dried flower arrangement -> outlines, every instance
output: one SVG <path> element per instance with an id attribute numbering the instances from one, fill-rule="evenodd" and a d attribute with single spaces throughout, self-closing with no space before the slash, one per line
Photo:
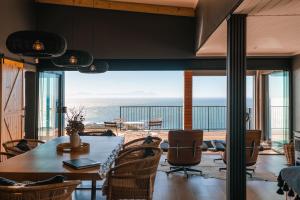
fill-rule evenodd
<path id="1" fill-rule="evenodd" d="M 75 107 L 68 109 L 69 110 L 66 115 L 67 117 L 67 122 L 66 131 L 67 135 L 71 136 L 73 134 L 79 132 L 83 132 L 84 130 L 84 126 L 83 121 L 85 120 L 84 113 L 84 107 L 80 107 L 78 108 Z"/>

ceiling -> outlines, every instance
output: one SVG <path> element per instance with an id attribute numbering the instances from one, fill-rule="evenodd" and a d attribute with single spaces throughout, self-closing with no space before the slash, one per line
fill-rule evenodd
<path id="1" fill-rule="evenodd" d="M 198 0 L 118 0 L 116 1 L 122 2 L 139 3 L 155 5 L 160 5 L 171 6 L 180 7 L 195 8 L 197 4 Z M 113 1 L 115 0 L 110 0 Z"/>
<path id="2" fill-rule="evenodd" d="M 195 17 L 195 9 L 197 5 L 198 0 L 33 0 L 37 3 L 52 4 L 72 6 L 92 8 L 111 10 L 125 11 L 147 13 L 156 14 L 171 15 L 176 16 Z"/>
<path id="3" fill-rule="evenodd" d="M 235 13 L 247 14 L 247 54 L 255 56 L 257 55 L 272 56 L 290 56 L 300 54 L 300 0 L 246 0 L 236 9 Z M 225 56 L 227 47 L 227 23 L 224 21 L 201 48 L 197 53 L 198 56 Z"/>

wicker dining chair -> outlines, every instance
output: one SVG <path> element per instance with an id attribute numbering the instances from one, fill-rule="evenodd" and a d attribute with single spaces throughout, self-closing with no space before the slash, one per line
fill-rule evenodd
<path id="1" fill-rule="evenodd" d="M 122 146 L 122 150 L 119 152 L 119 156 L 120 155 L 132 148 L 137 147 L 159 147 L 160 143 L 161 143 L 162 139 L 158 137 L 151 137 L 152 141 L 151 143 L 144 143 L 146 138 L 148 137 L 141 137 L 143 138 L 139 138 L 126 143 Z"/>
<path id="2" fill-rule="evenodd" d="M 0 162 L 2 162 L 10 158 L 15 156 L 15 155 L 10 153 L 4 152 L 0 152 Z"/>
<path id="3" fill-rule="evenodd" d="M 77 180 L 74 180 L 70 181 L 66 181 L 62 183 L 53 184 L 37 186 L 0 186 L 0 194 L 1 200 L 64 200 L 71 199 L 71 197 L 72 193 L 75 189 L 80 183 L 81 182 Z"/>
<path id="4" fill-rule="evenodd" d="M 117 165 L 108 172 L 106 181 L 103 188 L 103 194 L 106 195 L 108 200 L 117 199 L 144 199 L 151 200 L 153 195 L 155 178 L 162 150 L 158 148 L 150 147 L 137 147 L 131 149 L 123 154 L 118 158 L 119 165 Z M 145 157 L 145 155 L 141 153 L 135 155 L 142 155 L 134 160 L 130 160 L 126 162 L 127 158 L 130 157 L 130 154 L 138 152 L 145 152 L 146 149 L 153 151 L 153 155 Z"/>
<path id="5" fill-rule="evenodd" d="M 2 144 L 6 152 L 14 155 L 18 155 L 23 153 L 25 152 L 20 149 L 16 148 L 16 145 L 23 139 L 17 139 L 19 140 L 14 140 L 8 141 Z M 45 142 L 40 140 L 30 139 L 25 139 L 27 142 L 28 147 L 31 149 L 35 148 L 36 147 L 41 144 L 44 144 Z"/>

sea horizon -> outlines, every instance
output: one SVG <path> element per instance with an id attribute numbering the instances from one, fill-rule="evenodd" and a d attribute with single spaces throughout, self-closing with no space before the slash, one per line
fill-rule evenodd
<path id="1" fill-rule="evenodd" d="M 92 98 L 86 97 L 88 98 L 66 98 L 66 106 L 69 108 L 76 107 L 80 107 L 80 106 L 84 107 L 85 113 L 85 124 L 94 123 L 101 123 L 105 121 L 112 121 L 115 119 L 120 117 L 120 106 L 183 106 L 183 99 L 179 97 L 146 97 L 140 98 L 142 97 L 137 98 L 133 97 L 113 98 L 109 97 L 97 98 Z M 207 98 L 197 97 L 193 99 L 193 106 L 226 106 L 226 98 Z M 247 102 L 247 107 L 252 108 L 252 99 L 248 97 Z"/>

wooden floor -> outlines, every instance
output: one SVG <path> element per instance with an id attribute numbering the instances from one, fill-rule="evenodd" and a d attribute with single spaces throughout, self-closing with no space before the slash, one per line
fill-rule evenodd
<path id="1" fill-rule="evenodd" d="M 221 200 L 225 199 L 226 188 L 226 184 L 224 180 L 213 179 L 211 178 L 206 179 L 200 176 L 194 176 L 187 179 L 183 175 L 179 174 L 174 174 L 167 177 L 164 172 L 158 172 L 156 178 L 154 196 L 153 200 Z M 247 200 L 284 200 L 284 197 L 276 194 L 277 188 L 277 182 L 253 181 L 247 181 Z M 258 167 L 261 169 L 269 171 L 278 174 L 280 170 L 284 167 L 286 162 L 284 156 L 278 155 L 260 155 L 261 163 Z M 90 200 L 90 191 L 86 190 L 87 191 L 75 191 L 73 199 L 80 200 Z M 101 195 L 101 191 L 98 191 L 97 196 L 97 200 L 103 200 L 106 198 Z M 209 155 L 212 156 L 218 157 L 218 155 Z"/>

